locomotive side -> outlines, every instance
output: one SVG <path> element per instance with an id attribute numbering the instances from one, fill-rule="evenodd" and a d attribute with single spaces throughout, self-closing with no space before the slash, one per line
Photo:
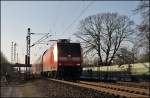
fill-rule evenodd
<path id="1" fill-rule="evenodd" d="M 57 43 L 53 45 L 52 46 L 52 47 L 46 51 L 43 55 L 43 61 L 42 59 L 43 63 L 42 61 L 43 66 L 43 70 L 42 74 L 45 76 L 50 77 L 55 77 L 56 76 L 58 65 L 57 67 L 58 61 L 57 57 L 58 59 L 57 49 Z"/>
<path id="2" fill-rule="evenodd" d="M 81 48 L 80 43 L 71 43 L 67 41 L 61 40 L 63 41 L 58 41 L 54 44 L 53 44 L 51 48 L 44 52 L 43 56 L 38 61 L 42 63 L 40 64 L 34 64 L 32 65 L 33 69 L 35 69 L 41 65 L 42 67 L 40 71 L 42 76 L 50 77 L 62 79 L 78 79 L 80 76 L 82 71 L 81 62 L 82 64 L 82 59 Z M 35 71 L 34 73 L 36 73 Z"/>

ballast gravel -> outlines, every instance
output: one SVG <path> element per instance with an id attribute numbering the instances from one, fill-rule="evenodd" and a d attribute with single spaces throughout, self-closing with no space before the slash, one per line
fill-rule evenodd
<path id="1" fill-rule="evenodd" d="M 33 81 L 32 80 L 32 84 L 36 87 L 36 91 L 38 94 L 38 92 L 42 94 L 43 97 L 58 98 L 115 98 L 115 96 L 114 96 L 100 92 L 90 89 L 79 87 L 65 84 L 53 81 L 42 79 L 37 79 Z"/>

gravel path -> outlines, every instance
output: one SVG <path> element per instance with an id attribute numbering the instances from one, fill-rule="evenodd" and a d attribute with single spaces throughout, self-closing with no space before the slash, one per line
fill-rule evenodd
<path id="1" fill-rule="evenodd" d="M 112 98 L 112 96 L 101 93 L 97 91 L 91 90 L 93 89 L 88 89 L 75 86 L 64 84 L 52 81 L 45 79 L 34 79 L 36 80 L 31 80 L 24 83 L 14 84 L 13 85 L 1 86 L 1 97 L 41 97 L 58 98 L 65 98 L 63 97 L 72 98 Z"/>
<path id="2" fill-rule="evenodd" d="M 0 97 L 23 97 L 22 94 L 22 93 L 15 83 L 13 85 L 10 83 L 8 83 L 7 79 L 6 81 L 6 77 L 2 76 L 0 82 L 1 83 L 0 86 L 1 92 L 1 96 Z"/>
<path id="3" fill-rule="evenodd" d="M 20 89 L 17 87 L 11 86 L 13 87 L 9 86 L 7 87 L 1 87 L 1 97 L 23 97 L 21 91 L 20 93 Z"/>

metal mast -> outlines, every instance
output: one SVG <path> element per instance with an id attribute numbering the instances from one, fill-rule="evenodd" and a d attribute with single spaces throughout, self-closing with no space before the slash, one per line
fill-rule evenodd
<path id="1" fill-rule="evenodd" d="M 17 57 L 16 63 L 18 63 L 18 53 L 17 54 L 16 53 Z"/>
<path id="2" fill-rule="evenodd" d="M 27 37 L 26 36 L 27 45 L 26 56 L 25 59 L 26 57 L 25 64 L 29 65 L 30 63 L 30 28 L 28 28 Z"/>
<path id="3" fill-rule="evenodd" d="M 26 53 L 25 58 L 26 70 L 26 80 L 27 78 L 27 74 L 28 72 L 27 71 L 29 71 L 29 75 L 30 75 L 30 69 L 27 67 L 30 67 L 30 48 L 37 44 L 41 44 L 39 43 L 43 41 L 46 39 L 50 36 L 52 36 L 48 34 L 50 33 L 32 33 L 30 32 L 30 28 L 28 28 L 28 30 L 26 38 Z M 30 39 L 31 41 L 30 36 L 35 34 L 42 35 L 44 34 L 44 36 L 36 42 L 34 43 L 32 44 L 34 45 L 30 45 Z M 29 70 L 27 70 L 28 68 Z"/>
<path id="4" fill-rule="evenodd" d="M 28 69 L 29 65 L 30 67 L 30 28 L 28 28 L 28 30 L 26 38 L 26 46 L 27 46 L 25 58 L 26 72 L 25 76 L 26 74 L 25 78 L 26 76 L 26 80 L 28 76 L 28 71 L 27 73 Z"/>
<path id="5" fill-rule="evenodd" d="M 14 63 L 16 63 L 16 43 L 14 43 Z"/>
<path id="6" fill-rule="evenodd" d="M 11 48 L 11 63 L 13 63 L 13 43 L 12 41 Z"/>

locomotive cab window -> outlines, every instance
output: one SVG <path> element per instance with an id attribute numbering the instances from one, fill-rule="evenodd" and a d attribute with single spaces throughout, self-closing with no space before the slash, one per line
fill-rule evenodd
<path id="1" fill-rule="evenodd" d="M 60 45 L 59 50 L 61 52 L 71 52 L 80 53 L 81 49 L 80 51 L 80 45 L 78 44 L 62 44 L 64 45 Z"/>

